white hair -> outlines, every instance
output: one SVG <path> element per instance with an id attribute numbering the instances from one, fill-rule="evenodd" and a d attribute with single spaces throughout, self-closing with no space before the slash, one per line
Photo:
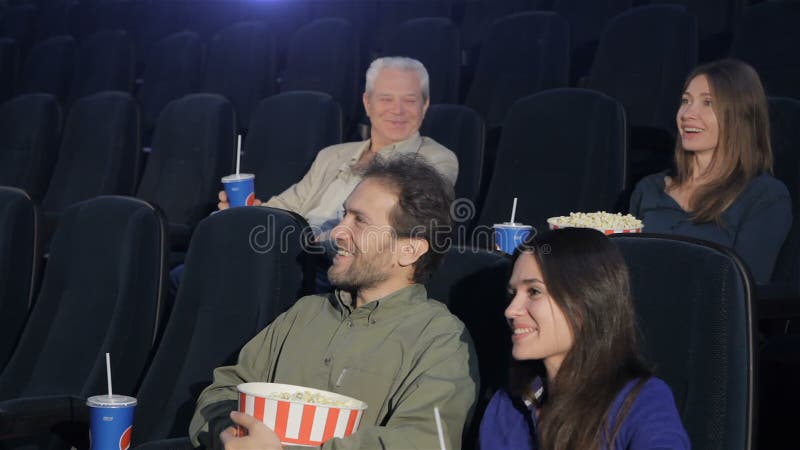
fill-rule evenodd
<path id="1" fill-rule="evenodd" d="M 366 73 L 366 84 L 365 91 L 368 96 L 371 93 L 374 87 L 375 80 L 380 72 L 385 69 L 393 69 L 412 72 L 416 73 L 420 82 L 420 86 L 423 102 L 429 98 L 429 76 L 427 70 L 421 62 L 415 59 L 407 57 L 382 57 L 374 60 L 370 65 Z"/>

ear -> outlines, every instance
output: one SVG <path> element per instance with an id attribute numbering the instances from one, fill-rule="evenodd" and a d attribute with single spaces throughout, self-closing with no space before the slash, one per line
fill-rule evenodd
<path id="1" fill-rule="evenodd" d="M 368 95 L 365 91 L 362 95 L 362 100 L 365 112 L 368 117 L 370 116 L 369 96 Z"/>
<path id="2" fill-rule="evenodd" d="M 398 245 L 399 250 L 398 255 L 398 264 L 402 267 L 407 267 L 412 265 L 418 261 L 420 257 L 429 251 L 429 244 L 426 239 L 418 238 L 404 238 L 399 240 Z"/>
<path id="3" fill-rule="evenodd" d="M 422 118 L 424 118 L 430 104 L 430 98 L 427 98 L 425 102 L 422 109 Z"/>

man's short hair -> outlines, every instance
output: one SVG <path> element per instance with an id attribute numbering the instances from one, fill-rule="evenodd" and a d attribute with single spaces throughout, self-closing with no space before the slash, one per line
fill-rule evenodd
<path id="1" fill-rule="evenodd" d="M 429 251 L 421 256 L 414 265 L 414 282 L 424 283 L 436 270 L 450 245 L 451 220 L 450 207 L 454 199 L 454 191 L 452 187 L 437 170 L 427 163 L 422 156 L 411 154 L 384 158 L 377 156 L 363 174 L 364 179 L 371 178 L 379 181 L 394 191 L 398 199 L 397 206 L 390 212 L 389 221 L 398 237 L 409 237 L 425 239 L 429 244 Z"/>
<path id="2" fill-rule="evenodd" d="M 412 72 L 416 73 L 420 82 L 420 86 L 423 102 L 428 100 L 429 96 L 429 76 L 427 70 L 421 62 L 415 59 L 407 57 L 383 57 L 375 59 L 370 65 L 366 73 L 366 83 L 365 92 L 369 95 L 373 91 L 375 80 L 380 72 L 384 69 L 393 69 Z"/>

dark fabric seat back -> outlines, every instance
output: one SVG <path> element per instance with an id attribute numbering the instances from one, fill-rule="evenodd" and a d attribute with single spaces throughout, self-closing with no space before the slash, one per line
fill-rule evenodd
<path id="1" fill-rule="evenodd" d="M 138 170 L 139 142 L 139 114 L 135 103 L 129 94 L 121 92 L 103 92 L 77 100 L 69 110 L 64 127 L 56 164 L 42 205 L 44 212 L 58 214 L 71 204 L 99 195 L 114 194 L 131 195 L 134 191 Z"/>
<path id="2" fill-rule="evenodd" d="M 135 26 L 130 30 L 136 52 L 136 65 L 140 66 L 146 63 L 153 47 L 157 42 L 173 33 L 185 31 L 185 8 L 197 6 L 193 4 L 187 5 L 177 2 L 133 2 L 131 11 L 132 21 Z"/>
<path id="3" fill-rule="evenodd" d="M 222 96 L 215 94 L 191 94 L 168 104 L 160 114 L 153 139 L 152 149 L 137 192 L 137 196 L 159 206 L 164 212 L 170 225 L 170 234 L 173 239 L 172 245 L 185 245 L 189 233 L 200 220 L 216 208 L 216 192 L 222 189 L 221 178 L 231 173 L 235 142 L 235 115 L 231 103 Z"/>
<path id="4" fill-rule="evenodd" d="M 9 38 L 0 38 L 0 102 L 4 102 L 13 96 L 16 79 L 20 63 L 20 50 L 16 40 Z"/>
<path id="5" fill-rule="evenodd" d="M 66 101 L 72 81 L 76 55 L 76 47 L 75 40 L 70 36 L 55 36 L 38 43 L 30 52 L 25 63 L 20 79 L 20 93 L 48 93 L 54 95 L 62 104 Z"/>
<path id="6" fill-rule="evenodd" d="M 259 22 L 241 22 L 219 31 L 210 42 L 202 91 L 224 95 L 233 105 L 236 112 L 237 130 L 241 131 L 246 130 L 250 120 L 250 115 L 260 100 L 272 94 L 274 90 L 276 55 L 276 46 L 274 38 L 265 25 Z"/>
<path id="7" fill-rule="evenodd" d="M 69 104 L 80 98 L 103 91 L 117 91 L 130 92 L 133 86 L 134 62 L 132 41 L 126 32 L 121 30 L 102 30 L 88 37 L 80 44 L 77 55 L 74 74 L 69 96 Z"/>
<path id="8" fill-rule="evenodd" d="M 788 1 L 763 2 L 747 8 L 735 30 L 730 50 L 730 56 L 744 61 L 752 65 L 758 73 L 763 83 L 768 96 L 784 96 L 800 99 L 800 85 L 797 81 L 800 77 L 800 29 L 797 25 L 800 20 L 800 3 Z"/>
<path id="9" fill-rule="evenodd" d="M 360 97 L 358 90 L 359 66 L 359 45 L 354 29 L 348 20 L 336 18 L 316 20 L 298 29 L 291 38 L 288 49 L 286 68 L 281 78 L 280 91 L 285 92 L 295 90 L 313 90 L 329 94 L 340 104 L 346 126 L 353 120 Z M 321 46 L 322 41 L 325 45 Z"/>
<path id="10" fill-rule="evenodd" d="M 479 112 L 490 127 L 501 126 L 510 108 L 518 99 L 545 89 L 568 86 L 569 62 L 569 26 L 563 18 L 551 12 L 525 12 L 512 15 L 494 22 L 482 47 L 472 83 L 464 103 Z"/>
<path id="11" fill-rule="evenodd" d="M 83 398 L 107 391 L 104 353 L 111 352 L 114 391 L 132 395 L 140 378 L 152 346 L 161 305 L 165 270 L 165 225 L 160 213 L 144 201 L 126 197 L 99 197 L 72 205 L 63 215 L 53 239 L 41 289 L 15 352 L 0 376 L 0 400 L 51 395 L 69 395 Z"/>
<path id="12" fill-rule="evenodd" d="M 45 194 L 56 159 L 61 121 L 60 109 L 55 98 L 48 94 L 30 94 L 17 97 L 0 106 L 0 185 L 14 186 L 24 190 L 36 200 L 40 201 Z"/>
<path id="13" fill-rule="evenodd" d="M 480 419 L 486 406 L 494 391 L 507 384 L 507 370 L 510 359 L 510 337 L 509 328 L 504 316 L 504 311 L 507 306 L 506 286 L 510 275 L 511 260 L 505 253 L 483 250 L 459 243 L 449 249 L 442 264 L 426 284 L 430 298 L 443 302 L 466 326 L 473 340 L 477 353 L 481 383 L 477 407 L 470 425 L 464 432 L 463 448 L 475 448 Z"/>
<path id="14" fill-rule="evenodd" d="M 41 258 L 40 238 L 40 223 L 39 211 L 32 198 L 22 190 L 10 187 L 0 187 L 0 372 L 2 370 L 15 347 L 34 297 Z"/>
<path id="15" fill-rule="evenodd" d="M 379 38 L 381 32 L 378 28 L 378 10 L 381 5 L 377 2 L 359 2 L 348 0 L 336 0 L 321 2 L 310 2 L 308 19 L 297 24 L 292 33 L 287 36 L 289 42 L 297 30 L 313 21 L 324 19 L 336 18 L 345 20 L 351 25 L 356 37 L 356 43 L 359 47 L 358 56 L 359 64 L 363 65 L 373 57 L 376 51 L 374 47 Z M 358 73 L 359 79 L 364 73 Z"/>
<path id="16" fill-rule="evenodd" d="M 530 0 L 507 0 L 500 2 L 493 0 L 473 0 L 463 3 L 463 14 L 459 23 L 462 46 L 465 50 L 469 51 L 479 46 L 486 38 L 493 22 L 508 15 L 525 11 L 540 9 L 539 5 L 543 0 L 534 1 Z"/>
<path id="17" fill-rule="evenodd" d="M 800 139 L 800 127 L 797 126 L 800 121 L 800 100 L 786 97 L 769 97 L 769 103 L 771 142 L 774 159 L 774 175 L 787 186 L 792 199 L 794 222 L 789 234 L 781 249 L 773 272 L 772 281 L 781 285 L 786 289 L 787 295 L 793 297 L 800 296 Z"/>
<path id="18" fill-rule="evenodd" d="M 35 36 L 36 23 L 39 12 L 38 8 L 32 4 L 10 4 L 5 7 L 1 16 L 0 14 L 0 35 L 14 39 L 20 46 L 23 50 L 27 50 L 32 42 Z"/>
<path id="19" fill-rule="evenodd" d="M 709 61 L 726 57 L 730 47 L 734 26 L 740 18 L 745 5 L 756 2 L 748 2 L 737 0 L 650 0 L 649 3 L 668 3 L 684 6 L 688 12 L 697 19 L 699 42 L 698 54 L 701 61 Z"/>
<path id="20" fill-rule="evenodd" d="M 585 87 L 603 92 L 625 105 L 629 126 L 634 127 L 652 127 L 674 134 L 675 126 L 675 114 L 685 78 L 697 62 L 697 29 L 695 19 L 680 6 L 670 5 L 652 5 L 632 9 L 621 14 L 609 21 L 600 39 L 596 54 Z"/>
<path id="21" fill-rule="evenodd" d="M 305 175 L 318 152 L 325 147 L 342 142 L 342 114 L 338 103 L 330 96 L 321 92 L 307 91 L 292 91 L 275 95 L 260 102 L 252 116 L 249 133 L 243 147 L 241 166 L 243 172 L 256 174 L 255 185 L 256 197 L 265 200 L 281 192 L 301 179 Z"/>
<path id="22" fill-rule="evenodd" d="M 484 121 L 477 112 L 466 106 L 449 104 L 430 105 L 420 128 L 421 135 L 430 137 L 455 153 L 458 159 L 459 167 L 459 173 L 455 188 L 456 198 L 468 199 L 478 206 L 479 198 L 479 192 L 483 174 L 485 131 Z"/>
<path id="23" fill-rule="evenodd" d="M 612 238 L 622 251 L 630 270 L 633 294 L 645 357 L 655 366 L 656 375 L 665 380 L 672 390 L 677 407 L 694 448 L 714 450 L 753 449 L 755 401 L 755 366 L 754 321 L 750 279 L 743 264 L 731 251 L 702 242 L 670 236 L 646 235 L 616 235 Z"/>
<path id="24" fill-rule="evenodd" d="M 407 21 L 394 28 L 393 32 L 388 35 L 380 53 L 384 56 L 406 56 L 419 60 L 425 67 L 428 72 L 430 80 L 430 103 L 458 103 L 460 71 L 461 50 L 458 30 L 449 19 L 441 17 L 427 17 Z M 435 45 L 430 44 L 435 41 Z"/>
<path id="25" fill-rule="evenodd" d="M 555 0 L 552 10 L 567 21 L 570 31 L 570 44 L 571 52 L 570 61 L 571 79 L 573 83 L 588 72 L 600 37 L 605 26 L 610 19 L 633 6 L 634 0 L 596 0 L 588 2 L 584 0 Z"/>
<path id="26" fill-rule="evenodd" d="M 203 49 L 199 34 L 191 32 L 179 32 L 171 35 L 156 43 L 151 50 L 143 77 L 143 83 L 137 94 L 141 109 L 144 135 L 148 142 L 154 128 L 158 116 L 165 106 L 171 101 L 197 91 L 201 85 Z"/>
<path id="27" fill-rule="evenodd" d="M 294 302 L 302 293 L 304 269 L 304 242 L 310 242 L 310 229 L 301 217 L 285 211 L 264 207 L 239 207 L 219 212 L 203 220 L 198 226 L 187 255 L 185 273 L 169 320 L 157 352 L 138 393 L 133 442 L 137 444 L 160 439 L 185 436 L 199 394 L 212 380 L 213 368 L 234 363 L 241 347 Z"/>
<path id="28" fill-rule="evenodd" d="M 479 223 L 484 226 L 509 221 L 514 196 L 519 199 L 515 220 L 542 229 L 547 229 L 546 219 L 553 216 L 567 215 L 571 212 L 613 211 L 625 184 L 626 128 L 624 108 L 616 100 L 596 91 L 569 88 L 551 90 L 524 98 L 512 107 L 500 138 L 494 170 L 483 205 Z"/>
<path id="29" fill-rule="evenodd" d="M 552 10 L 566 19 L 569 23 L 571 30 L 570 34 L 574 49 L 598 40 L 607 22 L 616 15 L 630 8 L 634 2 L 630 0 L 601 0 L 590 2 L 579 0 L 555 0 Z"/>

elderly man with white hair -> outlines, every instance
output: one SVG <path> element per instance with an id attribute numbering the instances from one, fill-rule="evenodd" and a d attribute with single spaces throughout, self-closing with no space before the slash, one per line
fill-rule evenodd
<path id="1" fill-rule="evenodd" d="M 264 205 L 293 211 L 305 217 L 317 235 L 324 235 L 339 222 L 342 216 L 342 204 L 361 178 L 359 173 L 378 155 L 386 159 L 398 154 L 419 154 L 454 186 L 458 172 L 458 161 L 454 153 L 430 138 L 420 136 L 419 129 L 429 104 L 429 77 L 424 65 L 415 59 L 404 57 L 383 57 L 373 61 L 366 72 L 366 87 L 363 97 L 363 103 L 371 124 L 370 140 L 339 144 L 328 147 L 320 151 L 310 169 L 300 181 L 267 201 Z M 221 190 L 219 208 L 224 209 L 228 207 L 226 193 Z"/>

